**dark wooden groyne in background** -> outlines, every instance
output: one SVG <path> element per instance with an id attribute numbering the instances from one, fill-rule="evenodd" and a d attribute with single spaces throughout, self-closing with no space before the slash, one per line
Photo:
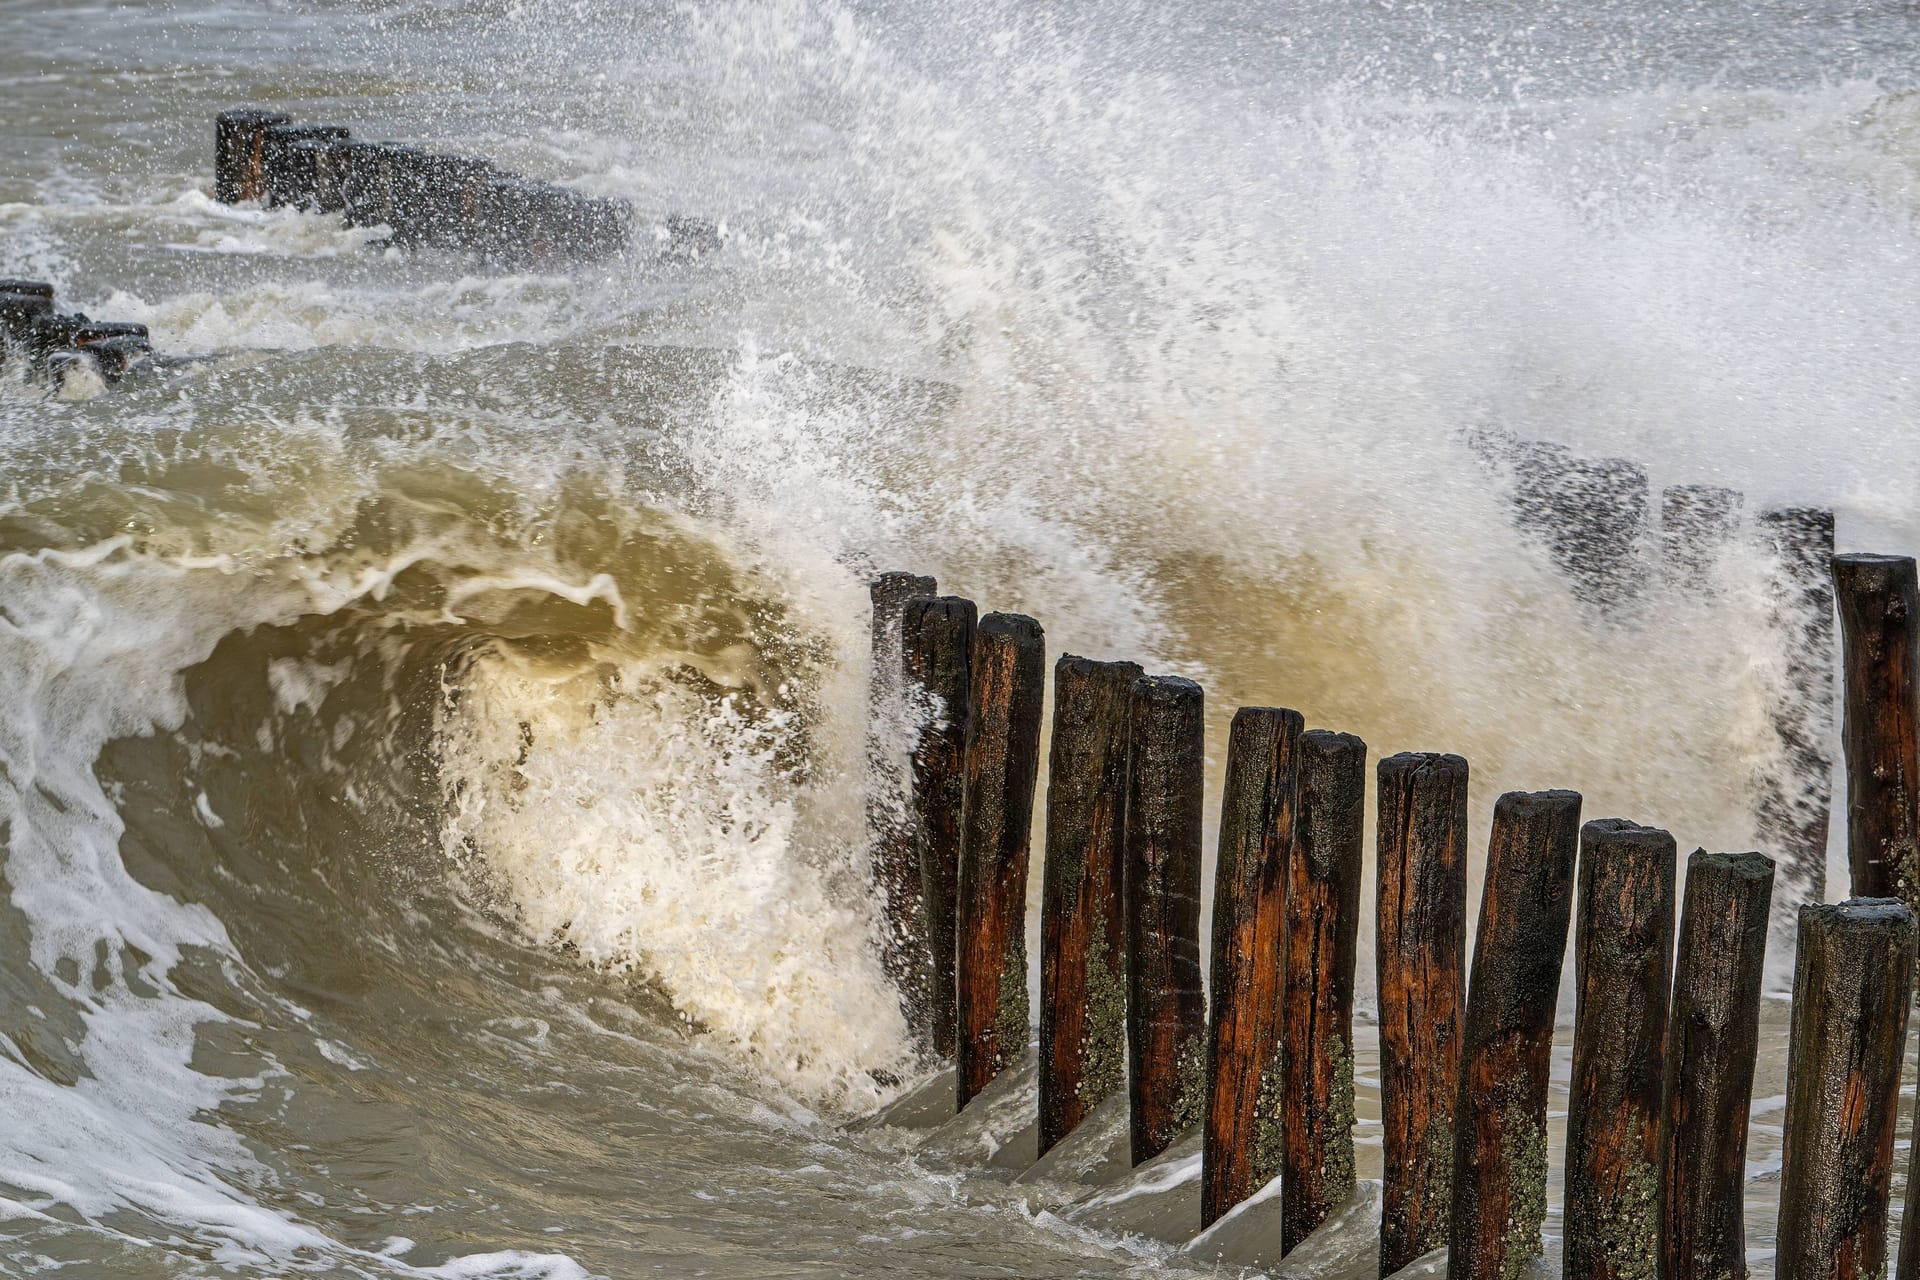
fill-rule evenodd
<path id="1" fill-rule="evenodd" d="M 1563 1205 L 1565 1275 L 1623 1280 L 1745 1277 L 1746 1144 L 1776 861 L 1759 853 L 1692 853 L 1682 868 L 1674 835 L 1618 817 L 1583 821 L 1577 792 L 1508 793 L 1496 802 L 1470 976 L 1467 962 L 1467 760 L 1447 754 L 1398 754 L 1378 761 L 1375 858 L 1383 1164 L 1379 1275 L 1444 1251 L 1454 1280 L 1518 1276 L 1541 1251 L 1548 1206 L 1547 1081 L 1564 963 L 1571 955 L 1576 989 Z M 1053 747 L 1045 799 L 1036 1147 L 1020 1160 L 1049 1156 L 1110 1101 L 1126 1099 L 1126 1158 L 1137 1167 L 1186 1142 L 1199 1150 L 1199 1229 L 1277 1191 L 1278 1219 L 1262 1261 L 1278 1263 L 1355 1196 L 1353 1075 L 1355 943 L 1360 928 L 1365 744 L 1278 708 L 1239 708 L 1227 740 L 1213 917 L 1211 1008 L 1200 980 L 1202 688 L 1128 663 L 1065 655 L 1055 665 Z M 1833 554 L 1830 514 L 1765 512 L 1757 523 L 1776 561 L 1776 614 L 1796 655 L 1775 720 L 1796 765 L 1821 761 L 1823 673 L 1834 673 L 1832 605 L 1839 603 L 1851 899 L 1819 902 L 1826 829 L 1783 778 L 1764 783 L 1759 829 L 1812 893 L 1799 915 L 1776 1270 L 1781 1278 L 1885 1276 L 1900 1072 L 1913 987 L 1920 864 L 1920 609 L 1912 558 Z M 901 821 L 876 866 L 908 1014 L 928 1058 L 960 1065 L 944 1113 L 960 1112 L 1012 1064 L 1026 1037 L 1025 907 L 1045 640 L 1035 619 L 977 613 L 927 580 L 891 574 L 875 583 L 877 687 L 896 689 L 922 717 Z M 1610 464 L 1573 467 L 1572 499 L 1549 479 L 1566 457 L 1550 452 L 1521 483 L 1522 525 L 1573 505 L 1606 527 L 1584 540 L 1554 533 L 1551 553 L 1603 613 L 1630 608 L 1639 589 L 1618 561 L 1648 519 L 1644 473 Z M 1664 494 L 1660 555 L 1682 581 L 1736 531 L 1737 494 L 1686 487 Z M 1909 1196 L 1899 1246 L 1902 1274 L 1920 1274 L 1920 1196 Z M 1644 500 L 1582 506 L 1622 480 Z"/>

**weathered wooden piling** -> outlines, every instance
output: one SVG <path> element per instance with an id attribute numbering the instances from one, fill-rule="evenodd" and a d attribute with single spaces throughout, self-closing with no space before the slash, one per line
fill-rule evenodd
<path id="1" fill-rule="evenodd" d="M 1230 731 L 1217 855 L 1212 944 L 1211 1013 L 1207 1046 L 1207 1090 L 1202 1145 L 1201 1222 L 1207 1227 L 1280 1173 L 1281 1166 L 1280 1061 L 1287 881 L 1294 840 L 1302 717 L 1295 711 L 1272 708 L 1239 708 Z"/>
<path id="2" fill-rule="evenodd" d="M 1025 1050 L 1029 1025 L 1024 922 L 1032 811 L 1037 779 L 1045 671 L 1045 637 L 1039 622 L 1023 615 L 993 613 L 979 619 L 972 654 L 957 921 L 958 935 L 957 999 L 960 1029 L 957 1051 L 957 1103 L 962 1107 Z"/>
<path id="3" fill-rule="evenodd" d="M 1125 1082 L 1125 920 L 1122 890 L 1129 697 L 1142 668 L 1132 662 L 1100 662 L 1067 654 L 1056 663 L 1043 884 L 1039 1074 L 1039 1154 L 1044 1155 Z"/>
<path id="4" fill-rule="evenodd" d="M 1895 898 L 1855 898 L 1843 903 L 1802 906 L 1793 1000 L 1775 1270 L 1778 1280 L 1878 1280 L 1886 1274 L 1888 1217 L 1901 1068 L 1913 981 L 1915 930 L 1913 914 Z"/>
<path id="5" fill-rule="evenodd" d="M 52 285 L 44 282 L 15 279 L 0 279 L 0 339 L 13 344 L 25 344 L 30 339 L 35 319 L 53 314 L 54 289 Z"/>
<path id="6" fill-rule="evenodd" d="M 1711 572 L 1715 559 L 1732 541 L 1738 529 L 1743 498 L 1739 490 L 1707 484 L 1683 484 L 1665 487 L 1661 494 L 1661 544 L 1668 579 L 1679 589 L 1697 591 L 1702 579 Z"/>
<path id="7" fill-rule="evenodd" d="M 1382 1199 L 1380 1274 L 1387 1277 L 1448 1240 L 1464 988 L 1468 764 L 1457 755 L 1401 754 L 1382 759 L 1378 766 L 1377 876 L 1377 972 L 1379 1003 L 1384 1177 Z"/>
<path id="8" fill-rule="evenodd" d="M 952 596 L 907 600 L 902 617 L 902 663 L 907 695 L 921 721 L 911 755 L 908 819 L 920 870 L 926 934 L 930 956 L 927 1020 L 932 1053 L 942 1060 L 954 1059 L 958 1033 L 956 1004 L 957 898 L 963 825 L 972 651 L 978 615 L 973 601 Z"/>
<path id="9" fill-rule="evenodd" d="M 1844 554 L 1833 557 L 1832 568 L 1841 625 L 1844 665 L 1843 743 L 1848 793 L 1848 848 L 1853 894 L 1857 897 L 1896 897 L 1913 908 L 1920 900 L 1920 674 L 1915 667 L 1920 658 L 1920 607 L 1914 558 L 1865 554 Z"/>
<path id="10" fill-rule="evenodd" d="M 1661 1142 L 1660 1251 L 1657 1259 L 1659 1280 L 1747 1280 L 1743 1209 L 1747 1134 L 1774 869 L 1773 862 L 1757 853 L 1726 854 L 1697 851 L 1689 858 L 1668 1021 Z"/>
<path id="11" fill-rule="evenodd" d="M 1772 622 L 1785 654 L 1784 678 L 1770 699 L 1769 714 L 1782 746 L 1782 769 L 1762 779 L 1756 808 L 1761 843 L 1778 852 L 1787 877 L 1806 901 L 1825 899 L 1831 803 L 1832 758 L 1828 744 L 1834 713 L 1835 614 L 1831 565 L 1835 539 L 1834 512 L 1817 508 L 1777 508 L 1761 512 L 1757 521 L 1772 562 L 1770 588 Z"/>
<path id="12" fill-rule="evenodd" d="M 1573 900 L 1581 797 L 1572 791 L 1510 792 L 1496 801 L 1464 1026 L 1455 1147 L 1448 1270 L 1451 1280 L 1477 1280 L 1521 1274 L 1526 1262 L 1542 1253 L 1548 1159 L 1546 1120 L 1553 1028 Z"/>
<path id="13" fill-rule="evenodd" d="M 1675 915 L 1676 844 L 1670 833 L 1617 819 L 1588 822 L 1581 833 L 1575 958 L 1577 997 L 1566 1154 L 1563 1271 L 1582 1280 L 1646 1280 L 1660 1242 L 1661 1123 L 1664 1083 L 1664 1059 Z"/>
<path id="14" fill-rule="evenodd" d="M 1204 763 L 1203 694 L 1199 685 L 1178 677 L 1147 676 L 1134 683 L 1129 706 L 1129 780 L 1125 835 L 1130 1113 L 1130 1151 L 1136 1166 L 1163 1151 L 1180 1133 L 1200 1119 L 1205 1091 L 1205 1008 L 1199 952 Z"/>
<path id="15" fill-rule="evenodd" d="M 1643 545 L 1649 529 L 1650 487 L 1645 468 L 1627 459 L 1587 459 L 1549 442 L 1526 442 L 1515 447 L 1514 498 L 1520 526 L 1534 534 L 1545 546 L 1554 562 L 1572 582 L 1578 596 L 1604 612 L 1615 612 L 1641 595 L 1645 584 Z"/>
<path id="16" fill-rule="evenodd" d="M 882 908 L 882 964 L 896 988 L 909 1023 L 923 1046 L 929 1042 L 928 1007 L 931 957 L 927 944 L 919 855 L 907 810 L 905 773 L 901 760 L 907 722 L 902 697 L 902 618 L 908 599 L 936 595 L 935 578 L 898 571 L 880 573 L 869 580 L 871 660 L 869 680 L 869 727 L 866 746 L 868 794 L 866 809 L 870 877 Z"/>
<path id="17" fill-rule="evenodd" d="M 1302 735 L 1298 815 L 1288 875 L 1282 1016 L 1282 1115 L 1281 1254 L 1288 1254 L 1354 1192 L 1356 1186 L 1354 1144 L 1354 1071 L 1352 1013 L 1362 871 L 1366 745 L 1353 735 L 1314 730 Z"/>
<path id="18" fill-rule="evenodd" d="M 289 124 L 291 117 L 283 113 L 248 108 L 222 112 L 216 117 L 215 160 L 215 200 L 229 204 L 266 199 L 265 134 L 269 128 Z"/>
<path id="19" fill-rule="evenodd" d="M 299 144 L 317 141 L 346 141 L 350 136 L 349 130 L 341 126 L 281 123 L 265 128 L 262 149 L 266 202 L 271 206 L 311 207 L 317 179 L 313 148 L 301 149 Z"/>

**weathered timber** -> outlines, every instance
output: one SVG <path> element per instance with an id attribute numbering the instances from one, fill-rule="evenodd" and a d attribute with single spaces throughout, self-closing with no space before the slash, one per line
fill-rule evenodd
<path id="1" fill-rule="evenodd" d="M 1650 491 L 1646 469 L 1626 459 L 1593 459 L 1576 456 L 1561 446 L 1544 442 L 1526 442 L 1515 447 L 1514 496 L 1519 525 L 1543 543 L 1555 564 L 1571 581 L 1577 596 L 1605 613 L 1617 612 L 1639 597 L 1646 581 L 1643 547 L 1648 535 Z"/>
<path id="2" fill-rule="evenodd" d="M 1895 897 L 1913 909 L 1920 900 L 1920 681 L 1915 662 L 1920 661 L 1920 609 L 1914 558 L 1863 554 L 1844 554 L 1833 557 L 1832 568 L 1841 625 L 1845 679 L 1843 735 L 1848 801 L 1847 842 L 1854 897 Z"/>
<path id="3" fill-rule="evenodd" d="M 1065 655 L 1056 663 L 1043 873 L 1039 1063 L 1039 1153 L 1044 1156 L 1097 1106 L 1125 1084 L 1125 920 L 1122 894 L 1128 707 L 1132 684 L 1144 674 L 1138 665 Z"/>
<path id="4" fill-rule="evenodd" d="M 1828 842 L 1832 800 L 1829 737 L 1834 720 L 1835 614 L 1831 570 L 1835 533 L 1834 512 L 1817 508 L 1782 508 L 1763 511 L 1757 520 L 1771 563 L 1769 592 L 1773 627 L 1785 653 L 1783 680 L 1770 696 L 1769 715 L 1781 745 L 1780 768 L 1761 779 L 1756 809 L 1762 846 L 1778 851 L 1787 879 L 1804 901 L 1822 901 L 1826 892 Z"/>
<path id="5" fill-rule="evenodd" d="M 897 571 L 880 573 L 870 580 L 871 662 L 869 681 L 869 726 L 866 744 L 867 788 L 866 820 L 870 876 L 882 910 L 881 956 L 884 969 L 895 986 L 910 1027 L 924 1049 L 931 1036 L 928 1019 L 931 955 L 928 947 L 918 851 L 906 804 L 906 770 L 902 768 L 907 722 L 902 696 L 902 617 L 909 598 L 934 596 L 938 586 L 932 577 Z"/>
<path id="6" fill-rule="evenodd" d="M 11 344 L 24 344 L 29 341 L 35 320 L 42 316 L 53 315 L 54 293 L 52 286 L 43 282 L 12 279 L 0 280 L 0 338 Z"/>
<path id="7" fill-rule="evenodd" d="M 1672 585 L 1684 591 L 1697 591 L 1712 571 L 1716 558 L 1731 543 L 1739 527 L 1743 497 L 1738 490 L 1707 484 L 1680 484 L 1661 490 L 1661 543 L 1666 572 Z"/>
<path id="8" fill-rule="evenodd" d="M 1380 1274 L 1385 1277 L 1447 1242 L 1464 991 L 1468 764 L 1457 755 L 1401 754 L 1382 759 L 1378 766 L 1376 959 L 1379 1003 L 1384 1177 L 1382 1195 Z"/>
<path id="9" fill-rule="evenodd" d="M 1659 1280 L 1747 1280 L 1743 1208 L 1747 1134 L 1774 869 L 1773 862 L 1757 853 L 1696 853 L 1689 857 L 1668 1023 L 1661 1142 L 1660 1249 L 1656 1259 Z"/>
<path id="10" fill-rule="evenodd" d="M 1203 694 L 1199 685 L 1183 678 L 1148 676 L 1134 682 L 1129 705 L 1129 778 L 1124 842 L 1127 942 L 1130 1151 L 1135 1166 L 1163 1152 L 1179 1134 L 1199 1120 L 1205 1091 L 1205 1007 L 1199 951 L 1204 762 Z"/>
<path id="11" fill-rule="evenodd" d="M 1219 833 L 1213 918 L 1210 1021 L 1207 1048 L 1207 1088 L 1202 1147 L 1201 1222 L 1207 1227 L 1280 1173 L 1280 1041 L 1287 879 L 1295 835 L 1299 743 L 1304 724 L 1298 712 L 1273 708 L 1240 708 L 1231 723 Z"/>
<path id="12" fill-rule="evenodd" d="M 919 724 L 911 757 L 908 820 L 916 848 L 930 961 L 927 1013 L 931 1053 L 949 1061 L 955 1057 L 958 1029 L 956 1002 L 957 904 L 965 788 L 966 741 L 971 678 L 971 654 L 977 622 L 975 603 L 957 596 L 907 600 L 902 615 L 901 661 L 906 693 Z"/>
<path id="13" fill-rule="evenodd" d="M 350 136 L 349 130 L 339 126 L 283 123 L 269 126 L 265 131 L 262 152 L 266 186 L 265 199 L 270 206 L 311 207 L 317 179 L 312 148 L 300 149 L 299 144 L 311 141 L 346 141 Z"/>
<path id="14" fill-rule="evenodd" d="M 1281 1254 L 1290 1253 L 1355 1191 L 1353 1005 L 1362 870 L 1366 745 L 1353 735 L 1314 730 L 1302 735 L 1298 815 L 1288 875 L 1282 1016 L 1281 1137 L 1282 1146 Z"/>
<path id="15" fill-rule="evenodd" d="M 1588 822 L 1581 831 L 1575 959 L 1577 996 L 1565 1173 L 1564 1272 L 1584 1280 L 1649 1280 L 1659 1246 L 1660 1138 L 1671 961 L 1675 923 L 1676 842 L 1669 833 L 1615 818 Z"/>
<path id="16" fill-rule="evenodd" d="M 1553 1028 L 1573 901 L 1581 797 L 1572 791 L 1503 794 L 1495 805 L 1463 1033 L 1448 1264 L 1451 1280 L 1478 1280 L 1516 1276 L 1542 1252 L 1548 1163 L 1546 1121 Z"/>
<path id="17" fill-rule="evenodd" d="M 267 193 L 265 158 L 265 135 L 268 128 L 288 124 L 291 118 L 283 113 L 254 109 L 237 109 L 220 113 L 215 119 L 215 199 L 226 204 L 265 200 Z"/>
<path id="18" fill-rule="evenodd" d="M 1778 1280 L 1878 1280 L 1886 1275 L 1888 1218 L 1901 1069 L 1913 982 L 1915 927 L 1913 914 L 1897 899 L 1881 897 L 1802 906 L 1792 1010 L 1775 1270 Z"/>
<path id="19" fill-rule="evenodd" d="M 1023 615 L 991 613 L 979 620 L 972 649 L 957 917 L 957 1000 L 960 1032 L 957 1048 L 957 1103 L 962 1108 L 1025 1050 L 1029 1025 L 1024 924 L 1032 810 L 1037 781 L 1045 671 L 1045 637 L 1039 622 Z"/>

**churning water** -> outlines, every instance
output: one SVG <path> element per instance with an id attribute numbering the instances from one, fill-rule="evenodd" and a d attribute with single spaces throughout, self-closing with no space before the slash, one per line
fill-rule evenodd
<path id="1" fill-rule="evenodd" d="M 0 273 L 53 279 L 69 306 L 148 323 L 162 352 L 205 358 L 143 387 L 55 400 L 13 374 L 0 391 L 0 1272 L 83 1276 L 1122 1275 L 1208 1266 L 1157 1243 L 1071 1222 L 1062 1201 L 917 1158 L 884 1134 L 845 1129 L 913 1071 L 864 888 L 866 573 L 898 566 L 1046 624 L 1051 651 L 1131 658 L 1205 683 L 1214 751 L 1236 704 L 1283 704 L 1391 751 L 1450 750 L 1472 760 L 1477 844 L 1498 791 L 1554 786 L 1708 848 L 1751 848 L 1756 780 L 1780 770 L 1767 708 L 1783 662 L 1757 553 L 1731 548 L 1704 593 L 1650 585 L 1634 611 L 1597 616 L 1526 537 L 1469 441 L 1488 428 L 1645 463 L 1656 485 L 1697 480 L 1837 510 L 1842 547 L 1911 552 L 1920 542 L 1920 28 L 1893 0 L 1300 3 L 564 2 L 0 4 Z M 245 103 L 441 146 L 727 228 L 725 251 L 697 264 L 634 255 L 566 272 L 506 274 L 445 253 L 399 257 L 329 219 L 211 202 L 211 117 Z M 1767 1268 L 1783 1052 L 1771 1037 L 1757 1082 L 1750 1248 Z M 1362 1174 L 1379 1153 L 1363 1096 Z"/>

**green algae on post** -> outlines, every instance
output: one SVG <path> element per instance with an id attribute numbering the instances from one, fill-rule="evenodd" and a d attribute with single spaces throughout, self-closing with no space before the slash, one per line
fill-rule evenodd
<path id="1" fill-rule="evenodd" d="M 1046 805 L 1046 845 L 1043 866 L 1039 1075 L 1039 1151 L 1043 1156 L 1125 1080 L 1124 974 L 1119 963 L 1125 946 L 1121 864 L 1126 778 L 1126 713 L 1132 684 L 1143 672 L 1131 662 L 1099 662 L 1064 654 L 1055 665 L 1053 726 Z"/>
<path id="2" fill-rule="evenodd" d="M 1540 1253 L 1545 1207 L 1545 1131 L 1554 1020 L 1572 907 L 1581 797 L 1570 790 L 1506 794 L 1496 801 L 1463 1034 L 1449 1238 L 1449 1276 L 1456 1280 L 1485 1280 L 1517 1276 L 1524 1262 Z"/>
<path id="3" fill-rule="evenodd" d="M 1251 1195 L 1280 1170 L 1277 1158 L 1262 1162 L 1261 1129 L 1281 1123 L 1279 1115 L 1262 1116 L 1261 1101 L 1275 1075 L 1280 1050 L 1287 877 L 1295 840 L 1299 745 L 1304 725 L 1299 712 L 1250 706 L 1238 709 L 1231 724 L 1220 822 L 1213 921 L 1211 1007 L 1207 1042 L 1200 1220 L 1204 1229 Z"/>

